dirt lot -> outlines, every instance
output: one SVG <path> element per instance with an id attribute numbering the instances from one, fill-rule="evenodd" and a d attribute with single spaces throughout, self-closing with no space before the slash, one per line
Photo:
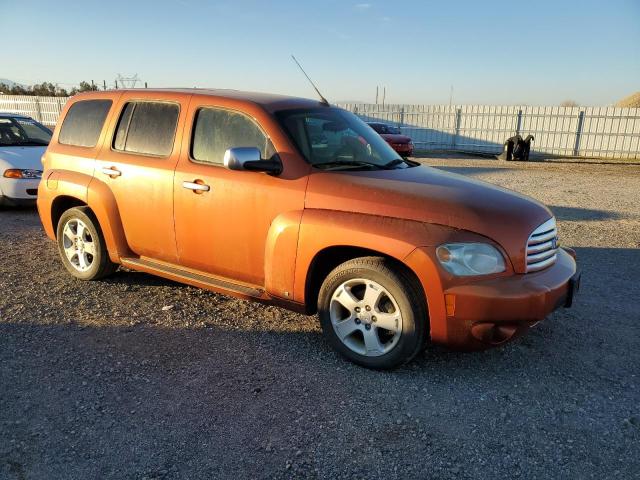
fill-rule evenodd
<path id="1" fill-rule="evenodd" d="M 508 164 L 487 160 L 424 159 L 439 168 L 487 180 L 530 195 L 550 205 L 559 219 L 562 244 L 576 247 L 584 273 L 582 289 L 574 309 L 558 311 L 523 338 L 500 349 L 470 355 L 432 347 L 411 364 L 394 372 L 371 372 L 344 362 L 322 341 L 316 319 L 213 294 L 137 273 L 121 272 L 101 283 L 83 283 L 70 279 L 58 262 L 54 245 L 45 238 L 34 210 L 4 210 L 0 217 L 0 479 L 92 478 L 157 479 L 188 478 L 595 478 L 640 478 L 640 167 L 563 164 Z"/>

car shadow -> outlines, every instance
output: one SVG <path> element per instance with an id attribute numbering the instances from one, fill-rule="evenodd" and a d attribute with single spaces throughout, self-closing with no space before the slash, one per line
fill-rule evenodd
<path id="1" fill-rule="evenodd" d="M 603 210 L 582 208 L 578 207 L 573 207 L 550 205 L 549 207 L 552 211 L 558 220 L 569 221 L 593 221 L 616 220 L 624 218 L 624 215 L 619 214 L 618 212 Z"/>
<path id="2" fill-rule="evenodd" d="M 481 166 L 477 167 L 435 166 L 433 168 L 451 173 L 452 173 L 470 176 L 486 174 L 501 173 L 507 173 L 513 170 L 512 168 L 488 167 Z M 424 162 L 425 166 L 429 163 Z"/>
<path id="3" fill-rule="evenodd" d="M 180 288 L 193 288 L 185 284 L 177 282 L 158 276 L 142 272 L 127 269 L 123 267 L 119 267 L 119 269 L 113 274 L 101 280 L 101 282 L 114 285 L 135 286 L 141 287 L 150 286 L 158 287 L 165 286 Z"/>
<path id="4" fill-rule="evenodd" d="M 596 452 L 598 461 L 616 457 L 622 439 L 638 433 L 621 421 L 629 416 L 638 392 L 629 387 L 640 363 L 640 348 L 638 334 L 640 286 L 628 280 L 640 276 L 640 249 L 576 248 L 583 275 L 582 289 L 572 309 L 557 311 L 524 336 L 500 348 L 467 354 L 431 345 L 412 362 L 396 370 L 380 372 L 364 369 L 342 359 L 323 341 L 319 329 L 300 329 L 302 316 L 283 315 L 276 328 L 273 320 L 251 326 L 237 310 L 227 324 L 216 320 L 200 328 L 178 327 L 179 323 L 120 325 L 110 323 L 109 309 L 127 296 L 107 295 L 103 325 L 88 325 L 75 322 L 42 323 L 36 311 L 25 305 L 17 317 L 0 316 L 0 403 L 0 423 L 4 439 L 0 469 L 19 466 L 29 478 L 94 478 L 101 472 L 118 472 L 117 478 L 196 478 L 206 471 L 209 478 L 254 477 L 256 472 L 275 477 L 289 460 L 300 477 L 313 477 L 314 467 L 327 474 L 329 466 L 353 465 L 354 451 L 372 451 L 382 445 L 381 455 L 400 455 L 409 463 L 419 465 L 427 451 L 452 456 L 451 461 L 469 468 L 477 464 L 466 452 L 476 449 L 481 458 L 489 458 L 500 448 L 521 465 L 531 461 L 528 451 L 548 449 L 548 437 L 575 446 L 575 450 Z M 175 284 L 144 274 L 123 271 L 104 281 L 109 285 Z M 537 457 L 539 471 L 560 477 L 555 455 Z M 557 453 L 576 470 L 585 463 L 571 449 Z M 526 443 L 528 449 L 508 446 L 513 441 Z"/>
<path id="5" fill-rule="evenodd" d="M 37 213 L 37 207 L 34 205 L 22 205 L 18 206 L 12 205 L 4 205 L 0 204 L 0 214 L 4 212 L 19 213 L 27 213 L 31 214 L 35 212 Z"/>

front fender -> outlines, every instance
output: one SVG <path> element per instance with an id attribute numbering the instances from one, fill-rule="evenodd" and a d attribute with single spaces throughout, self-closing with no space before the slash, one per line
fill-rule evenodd
<path id="1" fill-rule="evenodd" d="M 435 247 L 424 247 L 415 249 L 402 260 L 410 269 L 416 273 L 425 294 L 429 314 L 430 334 L 432 343 L 446 343 L 449 336 L 444 291 L 441 276 L 436 265 L 435 252 Z"/>
<path id="2" fill-rule="evenodd" d="M 402 219 L 329 210 L 305 209 L 300 229 L 298 252 L 295 265 L 294 300 L 301 303 L 305 303 L 305 287 L 308 272 L 315 256 L 325 248 L 344 246 L 372 250 L 396 259 L 401 262 L 419 246 L 440 244 L 453 237 L 455 230 L 447 227 Z"/>

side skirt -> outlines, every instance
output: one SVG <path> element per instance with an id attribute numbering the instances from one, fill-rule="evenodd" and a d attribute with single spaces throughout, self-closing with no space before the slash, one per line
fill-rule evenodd
<path id="1" fill-rule="evenodd" d="M 144 258 L 121 257 L 120 261 L 124 267 L 158 276 L 182 283 L 209 290 L 246 299 L 274 305 L 301 313 L 305 313 L 305 306 L 288 300 L 270 296 L 262 287 L 237 283 L 225 278 L 214 276 L 210 274 L 155 260 Z"/>

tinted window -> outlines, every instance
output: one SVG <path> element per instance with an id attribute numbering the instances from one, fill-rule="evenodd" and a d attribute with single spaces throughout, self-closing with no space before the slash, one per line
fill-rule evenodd
<path id="1" fill-rule="evenodd" d="M 105 120 L 111 106 L 112 100 L 87 100 L 74 103 L 70 108 L 63 122 L 60 132 L 58 140 L 60 144 L 88 147 L 93 147 L 96 145 Z"/>
<path id="2" fill-rule="evenodd" d="M 126 104 L 118 124 L 113 145 L 114 149 L 128 152 L 161 156 L 168 156 L 172 151 L 179 112 L 179 108 L 176 104 L 155 102 L 131 102 Z"/>
<path id="3" fill-rule="evenodd" d="M 254 121 L 245 115 L 227 110 L 210 108 L 202 108 L 196 114 L 191 153 L 193 159 L 205 163 L 222 164 L 225 151 L 233 147 L 256 147 L 260 149 L 262 158 L 268 159 L 275 153 L 271 143 Z"/>

